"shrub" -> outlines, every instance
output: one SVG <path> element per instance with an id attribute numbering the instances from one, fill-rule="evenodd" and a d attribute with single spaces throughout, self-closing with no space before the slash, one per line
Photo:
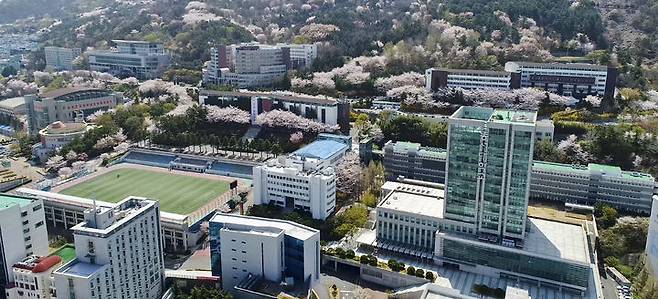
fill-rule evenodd
<path id="1" fill-rule="evenodd" d="M 367 255 L 361 255 L 359 259 L 360 263 L 363 264 L 369 264 L 369 259 Z"/>
<path id="2" fill-rule="evenodd" d="M 353 259 L 355 256 L 355 252 L 352 250 L 348 250 L 346 251 L 345 251 L 344 255 L 345 257 L 343 258 L 349 259 Z"/>
<path id="3" fill-rule="evenodd" d="M 424 270 L 420 269 L 416 269 L 415 275 L 418 277 L 422 278 L 426 275 L 425 274 Z"/>
<path id="4" fill-rule="evenodd" d="M 408 275 L 415 275 L 416 271 L 416 270 L 413 266 L 409 266 L 406 271 Z"/>
<path id="5" fill-rule="evenodd" d="M 405 264 L 401 262 L 399 262 L 395 260 L 389 260 L 388 263 L 389 268 L 393 271 L 398 272 L 405 269 Z"/>
<path id="6" fill-rule="evenodd" d="M 427 271 L 425 275 L 425 278 L 433 282 L 435 281 L 435 277 L 433 273 L 434 272 L 428 271 Z"/>
<path id="7" fill-rule="evenodd" d="M 336 248 L 335 251 L 335 255 L 340 258 L 345 258 L 345 251 L 341 248 Z"/>

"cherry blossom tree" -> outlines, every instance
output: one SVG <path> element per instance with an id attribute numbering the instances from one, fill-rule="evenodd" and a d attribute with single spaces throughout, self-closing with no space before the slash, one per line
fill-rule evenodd
<path id="1" fill-rule="evenodd" d="M 58 174 L 60 178 L 65 179 L 69 177 L 73 174 L 73 170 L 69 167 L 63 167 L 58 170 Z"/>
<path id="2" fill-rule="evenodd" d="M 302 142 L 303 142 L 304 137 L 303 132 L 299 131 L 296 132 L 291 134 L 289 140 L 291 143 L 295 144 L 299 144 Z"/>
<path id="3" fill-rule="evenodd" d="M 58 166 L 64 161 L 64 157 L 63 157 L 59 155 L 55 155 L 51 157 L 46 161 L 46 167 L 51 168 L 57 167 Z"/>
<path id="4" fill-rule="evenodd" d="M 275 110 L 274 110 L 260 114 L 256 117 L 256 124 L 258 125 L 275 128 L 285 128 L 309 132 L 332 132 L 338 130 L 338 126 L 333 126 L 317 122 L 297 115 L 289 111 Z"/>
<path id="5" fill-rule="evenodd" d="M 563 160 L 567 161 L 569 163 L 582 164 L 586 164 L 593 161 L 593 155 L 584 149 L 582 147 L 577 141 L 577 136 L 573 135 L 569 135 L 566 139 L 559 142 L 557 148 Z"/>
<path id="6" fill-rule="evenodd" d="M 416 72 L 407 72 L 405 73 L 384 78 L 379 78 L 375 81 L 374 85 L 378 90 L 382 92 L 386 92 L 392 89 L 405 86 L 417 86 L 419 87 L 424 85 L 425 79 L 424 75 Z"/>
<path id="7" fill-rule="evenodd" d="M 66 153 L 65 157 L 67 161 L 72 161 L 76 160 L 78 156 L 76 152 L 72 150 L 67 153 Z"/>
<path id="8" fill-rule="evenodd" d="M 349 195 L 355 195 L 358 191 L 362 189 L 362 182 L 361 177 L 363 172 L 363 168 L 361 165 L 358 154 L 355 152 L 350 151 L 336 163 L 335 169 L 336 179 L 336 189 Z"/>
<path id="9" fill-rule="evenodd" d="M 215 106 L 206 106 L 207 112 L 207 120 L 211 123 L 226 123 L 249 124 L 250 122 L 250 113 L 246 111 L 231 106 L 222 108 Z"/>
<path id="10" fill-rule="evenodd" d="M 310 23 L 300 28 L 299 33 L 311 41 L 319 41 L 324 40 L 327 38 L 334 32 L 340 31 L 339 27 L 335 26 L 336 25 L 328 24 Z"/>

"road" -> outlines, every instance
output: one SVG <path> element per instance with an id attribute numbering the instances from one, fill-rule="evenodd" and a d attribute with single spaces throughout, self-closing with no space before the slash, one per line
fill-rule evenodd
<path id="1" fill-rule="evenodd" d="M 614 279 L 612 279 L 608 274 L 607 278 L 605 278 L 601 277 L 601 282 L 603 289 L 603 294 L 605 299 L 618 299 L 617 292 L 617 287 L 618 285 Z"/>

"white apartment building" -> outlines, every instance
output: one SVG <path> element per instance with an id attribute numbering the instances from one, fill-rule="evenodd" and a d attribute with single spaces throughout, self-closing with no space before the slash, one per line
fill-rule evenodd
<path id="1" fill-rule="evenodd" d="M 89 88 L 63 88 L 36 95 L 29 95 L 25 96 L 26 109 L 28 114 L 29 130 L 30 134 L 36 134 L 43 128 L 57 121 L 66 122 L 71 122 L 90 115 L 99 110 L 106 110 L 114 108 L 118 105 L 123 103 L 124 98 L 122 93 L 99 89 Z"/>
<path id="2" fill-rule="evenodd" d="M 16 263 L 22 261 L 25 257 L 33 255 L 41 255 L 43 256 L 48 254 L 48 239 L 42 200 L 6 194 L 0 194 L 0 263 L 2 267 L 0 274 L 0 285 L 4 286 L 13 281 L 14 277 L 12 267 Z"/>
<path id="3" fill-rule="evenodd" d="M 129 197 L 118 203 L 113 207 L 96 207 L 85 211 L 85 221 L 71 228 L 73 232 L 76 251 L 76 258 L 54 271 L 54 281 L 58 299 L 72 299 L 81 298 L 90 299 L 113 298 L 140 299 L 153 299 L 160 298 L 164 285 L 164 268 L 159 206 L 158 201 L 135 197 Z"/>
<path id="4" fill-rule="evenodd" d="M 459 88 L 467 90 L 480 89 L 490 89 L 507 90 L 519 88 L 519 77 L 518 73 L 499 71 L 476 70 L 460 69 L 448 69 L 443 68 L 439 69 L 427 69 L 425 73 L 426 83 L 426 89 L 429 91 L 436 91 L 442 88 Z"/>
<path id="5" fill-rule="evenodd" d="M 162 43 L 142 41 L 118 40 L 112 40 L 116 45 L 116 51 L 91 51 L 85 52 L 88 56 L 90 71 L 106 72 L 115 75 L 125 77 L 135 77 L 141 80 L 147 80 L 160 77 L 169 66 L 171 58 L 165 51 Z"/>
<path id="6" fill-rule="evenodd" d="M 253 179 L 254 205 L 267 204 L 271 202 L 279 206 L 297 209 L 311 213 L 314 219 L 325 219 L 335 210 L 336 186 L 336 177 L 333 167 L 324 165 L 323 161 L 319 159 L 304 159 L 293 156 L 283 156 L 270 160 L 263 165 L 253 168 Z"/>
<path id="7" fill-rule="evenodd" d="M 220 213 L 212 218 L 209 222 L 212 272 L 214 276 L 222 277 L 222 288 L 226 291 L 234 293 L 236 288 L 248 288 L 246 281 L 253 277 L 257 277 L 277 284 L 282 282 L 291 283 L 291 278 L 294 285 L 305 285 L 307 289 L 319 279 L 320 265 L 320 234 L 318 230 L 289 221 Z"/>
<path id="8" fill-rule="evenodd" d="M 569 96 L 576 98 L 583 98 L 589 95 L 595 95 L 607 98 L 613 98 L 616 84 L 617 72 L 617 68 L 598 65 L 578 63 L 544 63 L 522 62 L 507 62 L 504 69 L 508 72 L 520 74 L 520 83 L 521 87 L 533 87 L 542 88 L 546 90 L 560 95 Z"/>
<path id="9" fill-rule="evenodd" d="M 44 48 L 46 64 L 46 69 L 56 71 L 73 70 L 73 61 L 81 55 L 81 48 L 69 48 L 48 46 Z"/>
<path id="10" fill-rule="evenodd" d="M 49 299 L 54 298 L 55 291 L 53 281 L 52 273 L 57 267 L 61 265 L 62 261 L 61 257 L 54 255 L 49 256 L 29 256 L 17 263 L 13 265 L 12 269 L 13 273 L 14 281 L 11 285 L 6 287 L 6 299 Z"/>
<path id="11" fill-rule="evenodd" d="M 649 214 L 652 207 L 652 197 L 654 192 L 655 180 L 651 175 L 637 172 L 623 171 L 618 167 L 614 166 L 596 164 L 580 165 L 574 165 L 534 161 L 532 165 L 531 188 L 531 196 L 535 198 L 590 205 L 598 203 L 606 203 L 618 209 Z"/>

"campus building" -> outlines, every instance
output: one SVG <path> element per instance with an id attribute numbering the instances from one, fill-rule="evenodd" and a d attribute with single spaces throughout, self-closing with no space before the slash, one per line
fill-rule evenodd
<path id="1" fill-rule="evenodd" d="M 160 224 L 159 205 L 157 201 L 134 197 L 129 197 L 118 203 L 113 207 L 96 206 L 84 212 L 84 222 L 72 227 L 76 253 L 76 258 L 62 266 L 53 273 L 57 299 L 93 298 L 136 298 L 153 299 L 160 298 L 164 285 L 164 272 L 163 249 Z"/>
<path id="2" fill-rule="evenodd" d="M 12 267 L 12 272 L 14 279 L 12 283 L 6 287 L 6 299 L 47 299 L 56 298 L 52 274 L 53 271 L 62 264 L 62 258 L 56 255 L 46 256 L 33 256 L 25 257 L 22 261 L 15 263 Z"/>
<path id="3" fill-rule="evenodd" d="M 376 208 L 377 220 L 376 225 L 377 247 L 396 252 L 402 252 L 419 257 L 430 258 L 435 246 L 435 236 L 443 222 L 444 204 L 444 190 L 428 186 L 388 181 L 382 187 L 382 198 Z"/>
<path id="4" fill-rule="evenodd" d="M 88 116 L 99 110 L 106 110 L 114 108 L 118 105 L 123 103 L 123 94 L 118 92 L 92 88 L 63 88 L 36 95 L 29 95 L 25 96 L 26 109 L 28 114 L 29 132 L 36 135 L 43 128 L 57 121 L 64 122 L 72 122 L 77 118 Z"/>
<path id="5" fill-rule="evenodd" d="M 320 278 L 320 231 L 290 221 L 244 216 L 232 214 L 217 214 L 209 221 L 212 275 L 222 277 L 222 289 L 235 294 L 262 280 L 268 281 L 275 285 L 282 283 L 289 285 L 300 286 L 306 290 Z"/>
<path id="6" fill-rule="evenodd" d="M 535 138 L 536 112 L 514 111 L 488 108 L 461 106 L 449 119 L 447 163 L 446 172 L 446 199 L 444 216 L 448 222 L 452 222 L 458 232 L 465 232 L 475 235 L 487 235 L 497 238 L 523 239 L 525 233 L 527 210 L 530 186 L 530 178 Z"/>
<path id="7" fill-rule="evenodd" d="M 259 44 L 242 44 L 227 46 L 221 45 L 211 48 L 210 52 L 211 56 L 211 60 L 204 72 L 204 84 L 227 85 L 236 86 L 240 88 L 245 88 L 266 87 L 274 85 L 284 79 L 288 70 L 292 68 L 291 55 L 291 49 L 288 47 L 283 47 Z"/>
<path id="8" fill-rule="evenodd" d="M 460 69 L 432 68 L 426 70 L 425 74 L 426 86 L 426 90 L 434 92 L 440 89 L 451 88 L 459 88 L 467 90 L 482 89 L 492 89 L 507 90 L 520 88 L 520 76 L 517 72 L 499 71 L 476 70 Z"/>
<path id="9" fill-rule="evenodd" d="M 254 205 L 273 203 L 278 206 L 299 209 L 310 213 L 314 219 L 325 219 L 334 211 L 336 192 L 336 176 L 334 170 L 334 165 L 345 153 L 351 149 L 351 137 L 329 134 L 320 134 L 317 140 L 306 146 L 286 156 L 281 156 L 276 159 L 269 160 L 264 165 L 253 168 L 253 181 Z"/>
<path id="10" fill-rule="evenodd" d="M 536 123 L 536 141 L 537 143 L 542 141 L 545 140 L 552 142 L 554 137 L 554 129 L 555 129 L 553 121 L 549 119 L 544 119 L 542 120 L 538 120 Z"/>
<path id="11" fill-rule="evenodd" d="M 46 69 L 49 70 L 56 71 L 73 70 L 73 61 L 81 55 L 81 48 L 66 48 L 62 47 L 46 46 L 44 49 L 46 65 Z"/>
<path id="12" fill-rule="evenodd" d="M 383 151 L 383 161 L 386 172 L 386 178 L 389 180 L 395 180 L 399 177 L 443 184 L 445 180 L 445 164 L 447 152 L 443 149 L 427 147 L 423 147 L 417 143 L 388 141 L 385 145 Z"/>
<path id="13" fill-rule="evenodd" d="M 654 193 L 655 180 L 651 175 L 637 172 L 623 171 L 618 167 L 598 164 L 576 165 L 554 163 L 538 161 L 534 161 L 532 165 L 531 188 L 531 196 L 534 198 L 589 205 L 593 206 L 597 203 L 604 203 L 625 211 L 647 214 L 651 213 L 652 203 L 652 197 Z"/>
<path id="14" fill-rule="evenodd" d="M 311 68 L 314 61 L 317 57 L 318 53 L 317 44 L 297 44 L 281 43 L 277 43 L 276 46 L 282 48 L 289 48 L 291 69 L 307 69 Z"/>
<path id="15" fill-rule="evenodd" d="M 25 97 L 14 97 L 16 98 L 11 98 L 0 101 L 0 134 L 8 136 L 15 136 L 17 132 L 22 132 L 27 126 Z"/>
<path id="16" fill-rule="evenodd" d="M 48 238 L 45 222 L 43 204 L 41 200 L 32 198 L 5 194 L 0 194 L 0 265 L 2 266 L 0 270 L 0 286 L 4 287 L 14 281 L 12 266 L 21 261 L 28 256 L 35 255 L 44 256 L 48 254 Z"/>
<path id="17" fill-rule="evenodd" d="M 90 51 L 86 52 L 89 63 L 89 67 L 91 71 L 105 72 L 122 77 L 134 77 L 141 80 L 145 80 L 154 79 L 160 77 L 169 66 L 171 58 L 165 51 L 162 43 L 142 41 L 118 40 L 111 41 L 116 44 L 116 49 L 112 51 Z"/>
<path id="18" fill-rule="evenodd" d="M 527 221 L 527 230 L 523 242 L 499 244 L 490 239 L 484 238 L 477 238 L 472 235 L 453 232 L 448 229 L 437 232 L 434 256 L 435 262 L 444 266 L 450 266 L 467 272 L 482 273 L 488 275 L 516 280 L 524 280 L 537 281 L 542 285 L 568 289 L 582 295 L 588 292 L 592 293 L 597 284 L 594 280 L 598 275 L 595 257 L 590 240 L 592 233 L 586 230 L 591 226 L 571 224 L 529 217 Z"/>
<path id="19" fill-rule="evenodd" d="M 36 144 L 32 147 L 32 155 L 41 161 L 45 161 L 51 153 L 55 152 L 71 142 L 76 138 L 81 138 L 85 133 L 94 127 L 84 122 L 70 122 L 64 123 L 60 121 L 56 121 L 45 128 L 39 131 L 39 138 L 40 142 Z"/>
<path id="20" fill-rule="evenodd" d="M 339 125 L 342 130 L 349 130 L 349 116 L 350 106 L 349 102 L 325 96 L 316 96 L 285 92 L 271 92 L 235 91 L 221 91 L 207 90 L 201 89 L 199 95 L 199 105 L 213 105 L 222 107 L 233 106 L 250 112 L 251 116 L 251 123 L 254 124 L 258 115 L 262 113 L 274 110 L 286 110 L 321 123 L 331 125 Z"/>
<path id="21" fill-rule="evenodd" d="M 26 188 L 19 188 L 17 191 L 18 194 L 29 196 L 42 200 L 44 204 L 45 219 L 49 225 L 66 229 L 70 229 L 80 223 L 85 221 L 84 212 L 89 209 L 93 208 L 95 202 L 96 206 L 110 208 L 114 207 L 116 204 L 85 198 Z M 159 212 L 160 218 L 160 223 L 164 243 L 164 247 L 173 251 L 181 251 L 186 250 L 195 245 L 203 233 L 200 229 L 201 221 L 193 221 L 190 216 L 164 212 Z"/>
<path id="22" fill-rule="evenodd" d="M 569 96 L 580 99 L 584 98 L 588 95 L 594 95 L 606 98 L 610 98 L 614 97 L 617 75 L 617 69 L 613 67 L 580 63 L 545 63 L 523 62 L 507 62 L 504 67 L 507 72 L 520 74 L 520 86 L 542 88 L 546 90 L 560 95 Z"/>

